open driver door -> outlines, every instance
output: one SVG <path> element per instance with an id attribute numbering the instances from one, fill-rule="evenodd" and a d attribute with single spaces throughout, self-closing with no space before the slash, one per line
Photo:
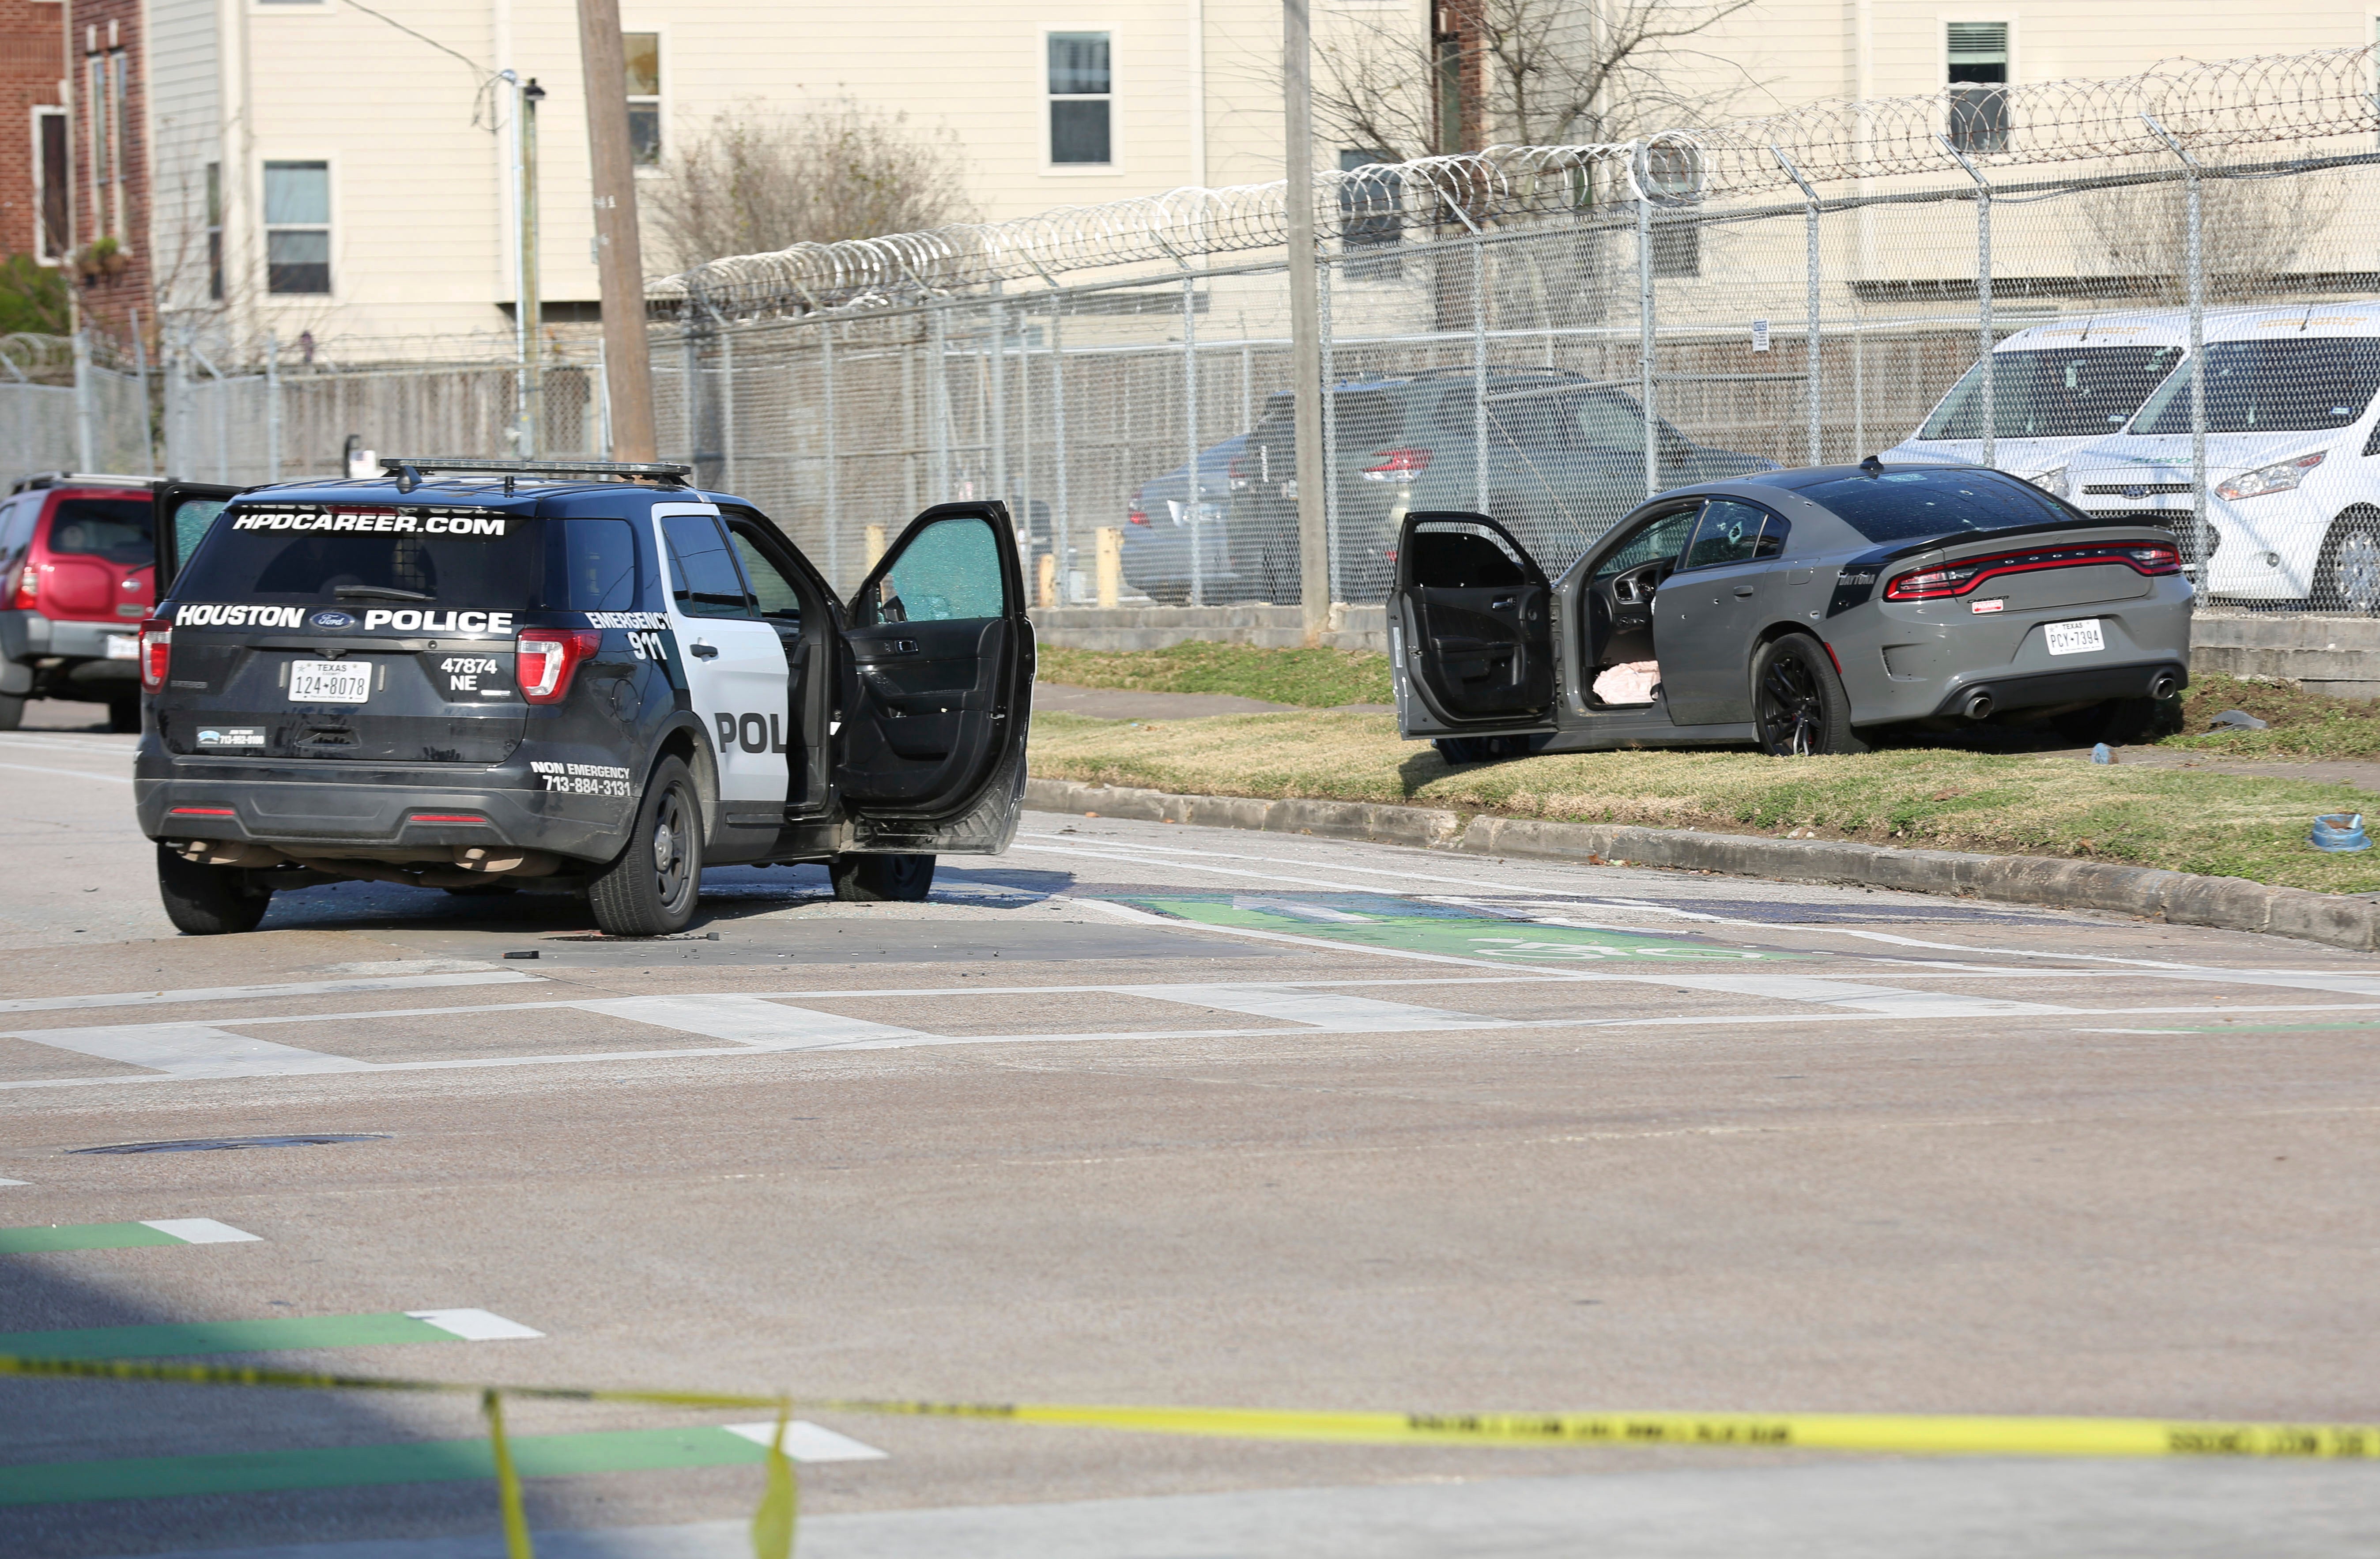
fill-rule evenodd
<path id="1" fill-rule="evenodd" d="M 244 489 L 227 486 L 167 481 L 157 489 L 153 502 L 154 578 L 155 599 L 166 600 L 175 578 L 227 503 Z"/>
<path id="2" fill-rule="evenodd" d="M 1013 524 L 1003 503 L 982 501 L 936 505 L 912 521 L 855 591 L 843 635 L 835 786 L 853 833 L 845 849 L 857 853 L 998 854 L 1013 836 L 1022 807 L 1035 652 Z"/>
<path id="3" fill-rule="evenodd" d="M 1499 524 L 1479 514 L 1421 511 L 1406 517 L 1398 540 L 1391 621 L 1392 677 L 1402 734 L 1408 737 L 1523 735 L 1553 730 L 1554 689 L 1550 586 L 1536 562 Z"/>

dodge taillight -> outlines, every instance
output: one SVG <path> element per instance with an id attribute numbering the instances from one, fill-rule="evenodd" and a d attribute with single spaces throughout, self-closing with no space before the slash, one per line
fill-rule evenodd
<path id="1" fill-rule="evenodd" d="M 1905 574 L 1892 579 L 1883 593 L 1888 600 L 1914 601 L 1952 598 L 1965 595 L 1990 579 L 2044 570 L 2114 564 L 2129 567 L 2144 576 L 2172 575 L 2180 571 L 2179 546 L 2172 542 L 2138 542 L 2078 544 L 1977 557 Z"/>
<path id="2" fill-rule="evenodd" d="M 599 651 L 602 634 L 591 629 L 527 629 L 520 634 L 516 646 L 516 681 L 525 702 L 546 705 L 559 701 L 566 695 L 577 666 Z"/>
<path id="3" fill-rule="evenodd" d="M 1407 446 L 1390 449 L 1381 453 L 1378 463 L 1363 469 L 1365 479 L 1378 481 L 1409 481 L 1424 472 L 1431 462 L 1433 452 L 1425 448 Z"/>
<path id="4" fill-rule="evenodd" d="M 142 685 L 147 691 L 154 692 L 163 688 L 168 676 L 170 658 L 171 621 L 166 617 L 153 616 L 143 620 L 139 638 L 139 657 Z"/>

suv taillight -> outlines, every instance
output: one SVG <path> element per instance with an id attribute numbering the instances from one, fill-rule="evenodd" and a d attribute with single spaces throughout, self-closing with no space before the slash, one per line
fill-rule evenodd
<path id="1" fill-rule="evenodd" d="M 10 604 L 12 609 L 30 610 L 37 608 L 39 590 L 39 572 L 37 565 L 28 561 L 23 566 L 18 578 Z"/>
<path id="2" fill-rule="evenodd" d="M 1390 449 L 1381 454 L 1378 463 L 1364 469 L 1365 479 L 1378 481 L 1409 481 L 1426 470 L 1432 459 L 1433 451 L 1424 448 L 1408 446 Z"/>
<path id="3" fill-rule="evenodd" d="M 516 646 L 516 681 L 525 701 L 535 704 L 557 703 L 566 695 L 577 665 L 593 655 L 601 647 L 601 632 L 589 629 L 529 629 L 522 631 Z"/>
<path id="4" fill-rule="evenodd" d="M 143 620 L 139 638 L 139 657 L 142 685 L 147 691 L 155 692 L 164 686 L 169 670 L 171 626 L 170 619 L 161 616 L 153 616 Z"/>

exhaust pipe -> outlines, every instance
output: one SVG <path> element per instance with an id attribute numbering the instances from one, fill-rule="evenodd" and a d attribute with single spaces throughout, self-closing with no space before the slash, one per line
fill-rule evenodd
<path id="1" fill-rule="evenodd" d="M 1994 707 L 1994 698 L 1988 690 L 1977 690 L 1968 696 L 1961 706 L 1961 713 L 1969 720 L 1981 721 L 1989 716 Z"/>
<path id="2" fill-rule="evenodd" d="M 2148 695 L 2153 699 L 2161 700 L 2172 697 L 2178 689 L 2178 678 L 2169 672 L 2159 674 L 2154 680 Z"/>

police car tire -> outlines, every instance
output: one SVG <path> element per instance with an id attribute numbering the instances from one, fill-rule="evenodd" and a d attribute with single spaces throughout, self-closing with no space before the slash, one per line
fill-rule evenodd
<path id="1" fill-rule="evenodd" d="M 876 902 L 890 901 L 923 901 L 929 895 L 937 858 L 929 854 L 849 854 L 834 856 L 829 866 L 834 898 L 843 901 Z"/>
<path id="2" fill-rule="evenodd" d="M 185 934 L 204 935 L 246 932 L 256 928 L 268 909 L 273 889 L 257 882 L 256 873 L 241 868 L 212 866 L 187 860 L 161 843 L 157 849 L 159 888 L 163 907 L 173 924 Z"/>
<path id="3" fill-rule="evenodd" d="M 20 695 L 0 695 L 0 731 L 14 731 L 20 728 L 24 711 L 28 700 L 27 697 Z"/>
<path id="4" fill-rule="evenodd" d="M 702 847 L 700 802 L 693 779 L 683 761 L 668 757 L 656 766 L 638 810 L 628 845 L 618 859 L 589 883 L 589 898 L 597 927 L 610 936 L 653 936 L 676 933 L 690 923 L 698 902 Z M 665 825 L 670 833 L 665 844 L 658 837 Z M 666 865 L 661 859 L 665 850 L 674 859 Z"/>
<path id="5" fill-rule="evenodd" d="M 136 695 L 130 698 L 112 700 L 109 703 L 108 729 L 112 733 L 137 733 L 140 728 L 140 700 Z"/>

